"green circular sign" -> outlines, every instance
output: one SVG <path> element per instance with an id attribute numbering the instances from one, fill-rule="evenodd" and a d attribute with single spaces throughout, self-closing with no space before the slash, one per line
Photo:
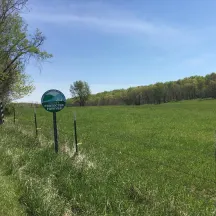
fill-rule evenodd
<path id="1" fill-rule="evenodd" d="M 45 109 L 46 110 L 50 112 L 58 112 L 62 110 L 65 106 L 66 102 L 66 99 L 63 93 L 58 90 L 52 89 L 47 91 L 43 94 L 43 95 L 41 99 L 41 103 L 42 105 Z"/>

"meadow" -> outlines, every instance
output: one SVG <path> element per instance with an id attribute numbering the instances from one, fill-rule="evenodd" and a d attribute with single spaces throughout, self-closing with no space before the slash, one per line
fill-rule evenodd
<path id="1" fill-rule="evenodd" d="M 39 137 L 35 137 L 33 108 L 16 108 L 16 124 L 13 124 L 13 116 L 7 117 L 5 125 L 0 127 L 0 154 L 1 158 L 0 169 L 0 179 L 7 185 L 0 187 L 0 193 L 8 197 L 0 196 L 0 205 L 5 207 L 0 209 L 0 215 L 60 215 L 64 216 L 75 215 L 188 215 L 216 215 L 216 163 L 215 159 L 216 127 L 216 100 L 193 100 L 157 105 L 130 106 L 80 107 L 67 107 L 57 114 L 59 141 L 59 154 L 54 153 L 53 140 L 52 114 L 41 108 L 37 108 L 37 115 L 39 131 Z M 76 111 L 79 154 L 74 156 L 73 115 Z"/>

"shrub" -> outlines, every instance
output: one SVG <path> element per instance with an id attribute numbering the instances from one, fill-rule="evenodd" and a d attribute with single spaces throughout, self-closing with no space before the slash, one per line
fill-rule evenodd
<path id="1" fill-rule="evenodd" d="M 11 115 L 13 112 L 14 106 L 11 102 L 10 104 L 7 104 L 4 108 L 4 114 L 7 115 Z"/>

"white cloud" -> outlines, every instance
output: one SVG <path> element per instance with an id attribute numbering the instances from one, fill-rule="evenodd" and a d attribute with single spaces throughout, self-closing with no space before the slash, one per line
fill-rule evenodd
<path id="1" fill-rule="evenodd" d="M 109 19 L 105 17 L 89 16 L 84 16 L 65 14 L 30 14 L 25 16 L 28 17 L 26 18 L 43 22 L 59 24 L 69 24 L 74 23 L 85 24 L 89 26 L 98 27 L 102 29 L 107 29 L 107 30 L 111 29 L 115 30 L 131 32 L 148 34 L 153 35 L 163 33 L 175 35 L 179 34 L 180 32 L 179 30 L 163 25 L 156 25 L 152 23 L 145 21 L 134 20 L 120 19 Z"/>
<path id="2" fill-rule="evenodd" d="M 178 23 L 174 24 L 174 20 L 164 20 L 156 14 L 147 15 L 143 14 L 140 14 L 134 9 L 125 8 L 124 4 L 113 4 L 109 1 L 97 0 L 80 1 L 74 0 L 62 1 L 64 0 L 53 0 L 51 5 L 49 1 L 37 0 L 30 0 L 31 13 L 23 15 L 30 24 L 32 20 L 38 27 L 41 23 L 54 24 L 56 29 L 60 25 L 65 27 L 67 32 L 76 28 L 89 28 L 106 33 L 117 34 L 121 34 L 125 36 L 131 36 L 134 42 L 137 41 L 142 45 L 143 43 L 147 43 L 157 47 L 162 47 L 167 50 L 175 48 L 184 49 L 190 45 L 191 49 L 197 46 L 208 41 L 214 41 L 214 36 L 216 31 L 215 27 L 207 26 L 200 28 L 195 27 L 186 23 L 182 24 Z"/>
<path id="3" fill-rule="evenodd" d="M 195 41 L 195 38 L 191 38 L 191 35 L 185 30 L 181 28 L 170 25 L 161 21 L 153 21 L 153 18 L 151 21 L 147 20 L 144 15 L 142 18 L 138 18 L 135 11 L 130 11 L 114 6 L 106 4 L 103 2 L 93 1 L 89 1 L 85 4 L 81 3 L 74 3 L 62 4 L 59 0 L 58 4 L 54 4 L 53 6 L 33 7 L 36 10 L 32 10 L 31 13 L 25 15 L 24 17 L 29 21 L 60 25 L 69 28 L 79 27 L 84 28 L 91 28 L 107 33 L 117 33 L 123 34 L 127 36 L 133 36 L 142 40 L 148 39 L 155 44 L 163 44 L 172 43 L 173 45 L 184 44 L 189 42 L 192 43 Z"/>
<path id="4" fill-rule="evenodd" d="M 25 17 L 29 20 L 50 24 L 50 23 L 55 25 L 56 28 L 59 25 L 65 27 L 69 31 L 78 28 L 94 29 L 96 31 L 102 32 L 106 34 L 113 34 L 125 36 L 133 40 L 133 42 L 137 42 L 141 45 L 149 44 L 155 47 L 162 47 L 167 50 L 175 48 L 180 49 L 184 46 L 192 46 L 197 43 L 199 39 L 192 34 L 183 29 L 173 27 L 168 25 L 139 19 L 130 17 L 120 17 L 97 15 L 74 14 L 64 13 L 66 14 L 58 13 L 46 13 L 34 14 L 32 13 Z"/>

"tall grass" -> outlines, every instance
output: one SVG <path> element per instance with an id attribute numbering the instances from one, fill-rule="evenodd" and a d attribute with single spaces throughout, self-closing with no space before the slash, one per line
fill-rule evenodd
<path id="1" fill-rule="evenodd" d="M 215 101 L 192 101 L 166 104 L 158 106 L 153 105 L 137 107 L 102 107 L 66 108 L 57 115 L 58 121 L 60 154 L 54 154 L 53 142 L 52 115 L 42 109 L 37 109 L 38 124 L 40 129 L 40 137 L 35 140 L 34 133 L 33 109 L 18 109 L 16 126 L 12 124 L 12 119 L 8 118 L 6 124 L 0 130 L 1 136 L 0 155 L 2 159 L 0 169 L 4 178 L 11 178 L 17 189 L 12 187 L 12 191 L 19 190 L 16 194 L 20 197 L 14 204 L 18 203 L 27 215 L 211 215 L 215 214 L 215 162 L 214 158 L 215 142 L 214 136 L 216 125 Z M 75 110 L 77 115 L 79 150 L 79 155 L 73 155 L 74 144 L 73 127 L 73 114 Z M 11 197 L 12 202 L 17 198 Z"/>

